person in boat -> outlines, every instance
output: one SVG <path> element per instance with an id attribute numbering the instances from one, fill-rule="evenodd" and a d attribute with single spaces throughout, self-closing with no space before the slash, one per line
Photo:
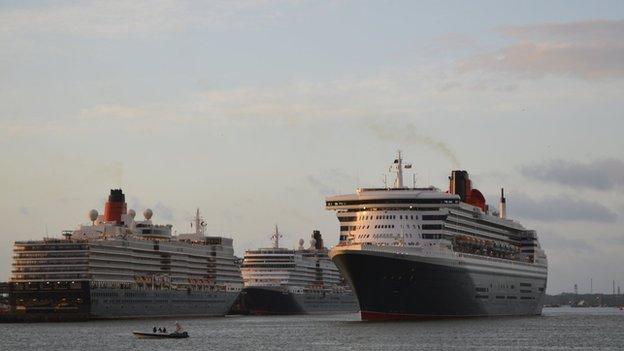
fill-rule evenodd
<path id="1" fill-rule="evenodd" d="M 166 327 L 163 327 L 162 332 L 165 333 L 166 333 Z"/>
<path id="2" fill-rule="evenodd" d="M 183 330 L 182 326 L 176 321 L 175 324 L 176 328 L 175 332 L 177 333 L 181 333 Z"/>
<path id="3" fill-rule="evenodd" d="M 153 333 L 156 333 L 157 331 L 157 329 L 154 325 L 153 329 Z"/>
<path id="4" fill-rule="evenodd" d="M 162 328 L 159 327 L 158 330 L 159 333 L 162 333 Z"/>

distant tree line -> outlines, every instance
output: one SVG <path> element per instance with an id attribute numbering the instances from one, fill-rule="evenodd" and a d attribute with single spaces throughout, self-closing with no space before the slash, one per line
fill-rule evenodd
<path id="1" fill-rule="evenodd" d="M 564 293 L 556 295 L 546 295 L 545 300 L 545 306 L 562 306 L 567 305 L 575 307 L 617 307 L 624 306 L 624 295 L 604 294 L 585 294 Z"/>

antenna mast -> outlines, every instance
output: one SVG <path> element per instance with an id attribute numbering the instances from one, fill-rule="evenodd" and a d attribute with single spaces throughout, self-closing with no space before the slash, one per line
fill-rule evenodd
<path id="1" fill-rule="evenodd" d="M 278 225 L 276 223 L 274 233 L 271 238 L 272 238 L 273 244 L 273 248 L 275 248 L 275 249 L 279 248 L 279 239 L 283 236 L 279 233 L 278 229 Z"/>
<path id="2" fill-rule="evenodd" d="M 389 172 L 396 172 L 396 178 L 394 184 L 394 188 L 400 189 L 404 188 L 403 175 L 403 169 L 412 169 L 412 164 L 403 164 L 402 153 L 399 149 L 397 156 L 389 170 Z M 415 188 L 415 174 L 413 180 Z"/>
<path id="3" fill-rule="evenodd" d="M 394 163 L 396 167 L 397 176 L 395 182 L 395 188 L 403 188 L 403 172 L 402 167 L 403 169 L 402 160 L 402 155 L 400 149 L 398 152 L 398 157 L 399 158 L 395 159 Z"/>
<path id="4" fill-rule="evenodd" d="M 206 223 L 205 223 L 200 214 L 199 208 L 196 209 L 195 222 L 195 234 L 198 235 L 203 236 L 205 232 Z"/>

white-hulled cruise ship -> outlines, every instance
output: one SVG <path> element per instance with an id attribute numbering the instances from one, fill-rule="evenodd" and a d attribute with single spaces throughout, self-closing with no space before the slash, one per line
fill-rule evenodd
<path id="1" fill-rule="evenodd" d="M 120 189 L 113 189 L 110 194 L 103 216 L 93 209 L 89 214 L 92 223 L 63 233 L 64 238 L 47 238 L 36 241 L 15 242 L 12 275 L 10 281 L 10 302 L 14 313 L 24 320 L 59 320 L 105 318 L 124 318 L 154 316 L 224 316 L 243 287 L 240 271 L 234 260 L 232 238 L 203 235 L 205 226 L 197 210 L 194 233 L 173 235 L 171 225 L 157 225 L 152 222 L 152 210 L 144 210 L 145 221 L 135 220 L 135 212 L 127 209 L 124 195 Z"/>
<path id="2" fill-rule="evenodd" d="M 408 188 L 403 185 L 403 169 L 412 167 L 403 163 L 400 151 L 392 166 L 397 175 L 394 187 L 357 189 L 355 194 L 333 196 L 326 198 L 326 208 L 336 211 L 340 226 L 340 243 L 328 253 L 351 285 L 359 301 L 362 318 L 368 320 L 471 316 L 536 315 L 541 313 L 547 280 L 547 257 L 540 247 L 535 231 L 526 229 L 521 224 L 506 217 L 506 203 L 502 192 L 499 212 L 490 211 L 480 190 L 474 189 L 466 171 L 453 171 L 448 192 L 433 188 Z"/>
<path id="3" fill-rule="evenodd" d="M 246 251 L 244 257 L 241 270 L 244 282 L 244 287 L 241 297 L 243 312 L 253 314 L 299 314 L 357 312 L 357 305 L 354 296 L 335 265 L 329 258 L 319 230 L 313 232 L 309 248 L 304 248 L 304 239 L 299 240 L 299 249 L 290 249 L 279 247 L 279 240 L 281 236 L 276 225 L 273 237 L 273 247 Z"/>

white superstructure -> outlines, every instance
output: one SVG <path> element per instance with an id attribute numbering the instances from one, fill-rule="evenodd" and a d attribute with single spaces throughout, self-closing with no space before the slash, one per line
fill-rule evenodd
<path id="1" fill-rule="evenodd" d="M 303 248 L 303 239 L 300 239 L 300 249 L 290 249 L 279 247 L 279 240 L 281 236 L 276 225 L 272 239 L 274 245 L 270 248 L 263 248 L 246 251 L 241 269 L 245 288 L 252 287 L 265 287 L 282 289 L 300 293 L 307 289 L 321 290 L 330 289 L 335 289 L 342 281 L 339 271 L 333 262 L 328 258 L 326 249 L 312 237 L 309 248 Z M 320 234 L 316 237 L 320 239 Z"/>
<path id="2" fill-rule="evenodd" d="M 217 286 L 222 289 L 241 289 L 242 281 L 238 268 L 235 263 L 231 238 L 205 236 L 202 228 L 191 234 L 171 235 L 171 226 L 153 224 L 151 220 L 151 211 L 146 210 L 146 219 L 138 222 L 130 215 L 122 215 L 122 225 L 105 221 L 100 215 L 91 225 L 84 225 L 73 231 L 65 231 L 65 239 L 46 238 L 40 241 L 23 241 L 15 243 L 12 282 L 74 281 L 88 280 L 97 285 L 122 286 L 129 285 L 150 288 L 162 287 L 185 289 L 200 289 Z"/>
<path id="3" fill-rule="evenodd" d="M 463 253 L 530 263 L 536 266 L 546 267 L 547 263 L 545 253 L 539 246 L 535 231 L 526 229 L 515 221 L 505 218 L 505 214 L 490 213 L 485 202 L 477 204 L 478 200 L 471 200 L 469 195 L 463 199 L 460 193 L 444 192 L 434 187 L 420 188 L 408 188 L 403 186 L 402 171 L 404 166 L 400 152 L 394 164 L 397 175 L 394 187 L 384 188 L 358 188 L 355 194 L 341 195 L 328 197 L 326 201 L 327 209 L 335 210 L 340 224 L 340 246 L 357 244 L 408 249 L 412 248 Z M 470 179 L 455 179 L 451 176 L 451 188 L 456 187 L 454 181 L 466 181 L 470 184 Z M 479 191 L 468 186 L 466 190 L 473 192 L 473 197 L 480 195 Z M 500 203 L 506 204 L 503 196 Z"/>

